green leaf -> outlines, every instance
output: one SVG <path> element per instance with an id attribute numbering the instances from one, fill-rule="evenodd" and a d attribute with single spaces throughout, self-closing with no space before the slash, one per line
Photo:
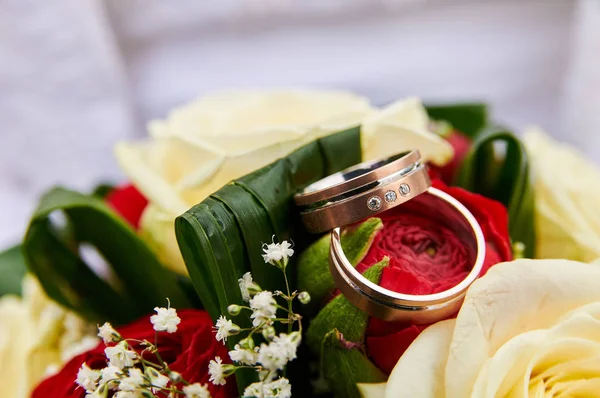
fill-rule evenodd
<path id="1" fill-rule="evenodd" d="M 470 191 L 478 193 L 501 202 L 507 207 L 509 216 L 509 230 L 511 239 L 525 244 L 524 256 L 533 258 L 535 254 L 534 203 L 534 194 L 531 182 L 529 160 L 524 146 L 518 138 L 510 131 L 501 127 L 491 127 L 482 133 L 475 141 L 469 153 L 465 159 L 458 174 L 456 184 Z"/>
<path id="2" fill-rule="evenodd" d="M 93 188 L 91 195 L 99 198 L 104 199 L 116 188 L 115 185 L 108 183 L 101 183 Z"/>
<path id="3" fill-rule="evenodd" d="M 445 121 L 449 123 L 456 129 L 473 138 L 488 125 L 488 109 L 486 104 L 482 103 L 466 103 L 462 104 L 428 105 L 425 107 L 431 119 Z"/>
<path id="4" fill-rule="evenodd" d="M 366 356 L 360 346 L 347 341 L 344 335 L 336 329 L 332 329 L 323 339 L 322 344 L 323 357 L 322 355 L 322 373 L 331 391 L 335 397 L 344 398 L 360 398 L 361 396 L 356 383 L 376 383 L 383 382 L 387 379 L 386 375 L 373 364 Z"/>
<path id="5" fill-rule="evenodd" d="M 308 313 L 321 307 L 323 303 L 335 286 L 333 278 L 329 270 L 329 261 L 330 235 L 326 234 L 302 252 L 298 259 L 298 290 L 310 292 L 311 301 L 307 307 Z M 359 264 L 367 253 L 376 235 L 383 227 L 382 219 L 373 217 L 360 224 L 353 229 L 348 229 L 343 232 L 341 239 L 342 246 L 347 258 L 353 266 Z"/>
<path id="6" fill-rule="evenodd" d="M 321 347 L 321 343 L 325 335 L 334 328 L 343 334 L 345 340 L 354 343 L 361 344 L 364 340 L 364 335 L 366 330 L 369 317 L 367 313 L 359 309 L 352 304 L 341 294 L 339 294 L 325 306 L 311 322 L 307 334 L 307 343 L 313 352 L 320 354 Z M 374 283 L 379 284 L 383 270 L 389 263 L 388 257 L 368 268 L 363 274 L 365 278 Z"/>
<path id="7" fill-rule="evenodd" d="M 151 312 L 154 306 L 164 306 L 168 297 L 173 306 L 179 308 L 190 308 L 190 303 L 176 275 L 162 266 L 151 251 L 129 226 L 109 209 L 101 199 L 61 188 L 54 188 L 43 196 L 37 209 L 32 218 L 23 243 L 23 253 L 29 269 L 35 274 L 49 297 L 92 321 L 102 322 L 107 320 L 119 324 L 125 324 Z M 98 271 L 94 271 L 93 264 L 103 262 L 107 265 L 103 275 Z M 91 253 L 96 259 L 89 260 Z"/>
<path id="8" fill-rule="evenodd" d="M 294 238 L 295 250 L 299 251 L 316 238 L 305 231 L 293 202 L 293 195 L 301 188 L 328 175 L 361 162 L 360 129 L 357 127 L 318 139 L 282 158 L 250 174 L 231 182 L 200 203 L 196 205 L 175 220 L 175 232 L 181 252 L 198 296 L 213 319 L 226 312 L 228 305 L 243 303 L 237 281 L 246 272 L 252 272 L 254 279 L 263 289 L 282 290 L 285 286 L 280 272 L 272 266 L 264 263 L 262 256 L 262 244 L 271 242 L 274 235 L 279 240 Z M 241 390 L 254 380 L 255 373 L 247 374 L 242 372 L 235 377 Z M 237 340 L 232 338 L 227 341 L 231 349 Z M 291 289 L 296 288 L 293 279 Z M 294 267 L 293 261 L 287 268 Z"/>
<path id="9" fill-rule="evenodd" d="M 0 279 L 0 296 L 7 294 L 21 295 L 21 285 L 22 279 L 26 272 L 26 267 L 25 260 L 22 253 L 22 249 L 21 245 L 17 245 L 4 251 L 5 252 L 0 253 L 0 275 L 3 275 Z"/>
<path id="10" fill-rule="evenodd" d="M 241 300 L 237 279 L 250 270 L 256 281 L 264 288 L 282 289 L 282 282 L 275 268 L 264 263 L 261 247 L 263 243 L 270 243 L 274 235 L 279 240 L 294 238 L 297 251 L 316 238 L 306 233 L 293 203 L 293 196 L 301 187 L 360 161 L 360 128 L 355 128 L 321 138 L 270 164 L 225 186 L 175 220 L 175 228 L 178 242 L 193 283 L 205 307 L 215 320 L 230 304 L 239 304 Z"/>

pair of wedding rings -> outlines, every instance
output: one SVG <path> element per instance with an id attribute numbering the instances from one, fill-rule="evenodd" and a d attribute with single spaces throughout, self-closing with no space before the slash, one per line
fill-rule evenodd
<path id="1" fill-rule="evenodd" d="M 467 208 L 451 196 L 431 186 L 426 166 L 420 162 L 420 154 L 416 149 L 382 160 L 362 163 L 329 176 L 310 185 L 294 197 L 300 210 L 303 221 L 308 231 L 314 233 L 331 231 L 331 243 L 329 257 L 330 269 L 336 285 L 351 303 L 373 316 L 390 321 L 406 321 L 414 323 L 430 323 L 450 316 L 459 309 L 467 289 L 478 277 L 482 269 L 485 256 L 485 241 L 479 224 Z M 445 225 L 450 226 L 466 245 L 471 256 L 472 269 L 461 282 L 449 289 L 438 293 L 423 295 L 413 295 L 394 292 L 369 281 L 354 268 L 344 253 L 341 242 L 341 228 L 373 216 L 405 203 L 410 200 L 418 201 L 419 209 L 429 216 L 444 220 Z"/>

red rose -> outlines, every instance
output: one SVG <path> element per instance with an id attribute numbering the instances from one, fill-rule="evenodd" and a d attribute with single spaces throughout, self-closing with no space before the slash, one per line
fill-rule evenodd
<path id="1" fill-rule="evenodd" d="M 171 334 L 164 332 L 158 333 L 158 344 L 160 357 L 169 364 L 169 368 L 182 374 L 183 379 L 191 383 L 198 382 L 202 384 L 208 383 L 212 398 L 222 398 L 233 397 L 237 395 L 237 389 L 234 377 L 228 377 L 226 386 L 216 386 L 209 383 L 208 367 L 209 361 L 219 355 L 226 363 L 228 359 L 228 352 L 226 347 L 215 340 L 212 330 L 212 322 L 207 312 L 198 310 L 182 310 L 177 313 L 181 320 L 177 331 Z M 59 373 L 43 381 L 32 394 L 32 398 L 84 398 L 87 393 L 75 383 L 78 371 L 84 362 L 92 369 L 100 369 L 107 366 L 104 351 L 106 347 L 104 343 L 100 343 L 97 347 L 74 358 L 66 364 Z M 117 330 L 122 337 L 128 339 L 146 340 L 154 342 L 155 333 L 148 316 Z M 132 346 L 138 353 L 142 351 L 144 347 Z M 155 360 L 154 356 L 150 354 L 146 359 Z"/>
<path id="2" fill-rule="evenodd" d="M 453 130 L 445 139 L 450 143 L 454 150 L 454 154 L 453 158 L 449 163 L 442 167 L 430 165 L 430 173 L 434 176 L 440 179 L 447 184 L 452 184 L 463 161 L 470 149 L 472 143 L 470 138 L 457 130 Z"/>
<path id="3" fill-rule="evenodd" d="M 380 285 L 394 291 L 411 294 L 429 294 L 445 290 L 453 286 L 466 277 L 472 266 L 467 252 L 460 240 L 451 230 L 443 226 L 437 221 L 410 209 L 409 202 L 405 205 L 400 206 L 381 215 L 384 227 L 377 235 L 365 258 L 356 268 L 361 272 L 387 255 L 390 259 L 390 265 L 383 270 Z M 482 275 L 494 264 L 512 259 L 512 253 L 508 231 L 508 220 L 506 208 L 500 203 L 477 194 L 471 193 L 460 188 L 448 187 L 439 181 L 434 181 L 433 185 L 451 195 L 465 205 L 473 214 L 482 228 L 486 241 L 486 255 Z M 389 374 L 404 351 L 427 325 L 412 325 L 404 323 L 385 322 L 371 317 L 366 334 L 367 352 L 374 363 L 383 371 Z"/>
<path id="4" fill-rule="evenodd" d="M 138 229 L 141 216 L 148 203 L 147 199 L 131 184 L 116 188 L 107 195 L 106 200 L 110 207 L 112 208 L 136 229 Z"/>

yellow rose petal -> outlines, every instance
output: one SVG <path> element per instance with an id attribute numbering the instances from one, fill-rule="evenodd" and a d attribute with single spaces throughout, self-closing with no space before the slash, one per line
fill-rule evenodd
<path id="1" fill-rule="evenodd" d="M 388 157 L 407 150 L 418 149 L 424 161 L 430 161 L 437 165 L 442 166 L 451 160 L 454 154 L 452 147 L 447 141 L 428 130 L 428 118 L 424 108 L 419 100 L 413 98 L 394 103 L 365 119 L 362 126 L 363 138 L 363 156 L 364 160 L 370 160 Z"/>
<path id="2" fill-rule="evenodd" d="M 414 398 L 444 398 L 444 376 L 446 360 L 455 324 L 455 320 L 447 320 L 436 323 L 424 330 L 410 346 L 400 359 L 388 379 L 385 398 L 407 397 Z M 447 394 L 448 398 L 455 397 Z"/>
<path id="3" fill-rule="evenodd" d="M 600 266 L 564 260 L 523 260 L 495 265 L 485 276 L 474 283 L 469 290 L 462 308 L 457 318 L 445 375 L 447 397 L 470 397 L 480 371 L 491 356 L 513 337 L 532 330 L 550 327 L 558 322 L 567 312 L 593 301 L 600 301 Z"/>
<path id="4" fill-rule="evenodd" d="M 386 383 L 358 383 L 357 386 L 362 397 L 365 398 L 380 398 L 385 396 L 386 387 Z"/>
<path id="5" fill-rule="evenodd" d="M 600 169 L 581 152 L 567 144 L 555 141 L 539 128 L 531 128 L 525 131 L 523 139 L 531 162 L 536 203 L 535 209 L 537 237 L 537 246 L 536 255 L 541 258 L 566 258 L 588 262 L 600 257 L 600 215 L 597 205 L 600 201 Z"/>
<path id="6" fill-rule="evenodd" d="M 189 208 L 188 204 L 181 198 L 176 187 L 180 180 L 198 170 L 203 171 L 203 176 L 199 179 L 198 184 L 212 177 L 212 173 L 216 172 L 214 164 L 219 162 L 220 157 L 203 149 L 187 145 L 179 140 L 169 139 L 163 139 L 150 142 L 129 143 L 125 142 L 118 143 L 115 148 L 115 155 L 121 167 L 130 180 L 148 200 L 164 210 L 173 214 L 181 214 Z"/>

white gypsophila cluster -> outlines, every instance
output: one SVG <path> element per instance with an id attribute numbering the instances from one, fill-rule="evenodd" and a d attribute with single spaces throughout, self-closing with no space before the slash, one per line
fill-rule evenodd
<path id="1" fill-rule="evenodd" d="M 210 378 L 209 379 L 210 382 L 216 385 L 225 385 L 226 383 L 224 373 L 224 369 L 221 358 L 217 355 L 214 359 L 209 362 L 209 370 L 208 370 Z"/>
<path id="2" fill-rule="evenodd" d="M 119 341 L 121 338 L 120 334 L 114 329 L 110 323 L 106 322 L 101 326 L 98 327 L 98 332 L 97 336 L 103 340 L 105 344 L 108 344 Z"/>
<path id="3" fill-rule="evenodd" d="M 242 296 L 242 297 L 245 302 L 249 302 L 252 295 L 257 293 L 260 291 L 260 287 L 254 282 L 252 276 L 250 272 L 246 272 L 238 281 L 239 286 Z"/>
<path id="4" fill-rule="evenodd" d="M 113 346 L 107 347 L 105 350 L 105 354 L 108 360 L 110 365 L 120 369 L 133 366 L 138 359 L 138 355 L 135 351 L 131 350 L 127 342 L 124 340 Z"/>
<path id="5" fill-rule="evenodd" d="M 268 291 L 262 291 L 250 299 L 250 307 L 253 312 L 251 316 L 253 320 L 253 327 L 259 327 L 262 325 L 272 325 L 272 319 L 276 317 L 277 303 L 273 297 L 272 293 Z"/>
<path id="6" fill-rule="evenodd" d="M 151 316 L 150 320 L 153 325 L 155 331 L 165 331 L 169 333 L 173 333 L 177 331 L 177 327 L 181 321 L 177 314 L 176 310 L 173 308 L 169 308 L 155 307 L 156 314 Z"/>
<path id="7" fill-rule="evenodd" d="M 210 398 L 210 394 L 207 387 L 205 385 L 201 385 L 198 383 L 196 383 L 183 387 L 183 392 L 185 393 L 185 397 L 188 398 Z"/>
<path id="8" fill-rule="evenodd" d="M 216 340 L 226 342 L 229 336 L 237 334 L 240 330 L 239 326 L 235 325 L 231 320 L 229 320 L 222 315 L 218 319 L 215 326 L 216 334 Z"/>
<path id="9" fill-rule="evenodd" d="M 77 375 L 76 383 L 87 392 L 85 398 L 106 398 L 110 395 L 108 391 L 113 391 L 113 398 L 138 398 L 164 396 L 171 398 L 183 397 L 188 398 L 210 398 L 208 386 L 197 383 L 191 384 L 186 382 L 178 372 L 171 371 L 158 354 L 157 341 L 153 344 L 147 341 L 132 340 L 137 344 L 141 344 L 144 348 L 144 352 L 156 353 L 157 363 L 151 361 L 134 350 L 127 339 L 123 338 L 108 322 L 98 327 L 98 336 L 102 338 L 107 346 L 104 351 L 107 359 L 107 366 L 99 370 L 91 369 L 85 362 L 81 367 Z M 157 314 L 151 317 L 151 323 L 157 332 L 162 331 L 173 334 L 181 321 L 174 308 L 156 308 L 155 310 Z M 231 328 L 227 323 L 227 329 Z"/>
<path id="10" fill-rule="evenodd" d="M 270 244 L 263 244 L 263 258 L 265 262 L 272 265 L 286 267 L 282 264 L 287 264 L 288 259 L 293 255 L 294 251 L 291 244 L 285 240 L 279 244 L 274 242 Z"/>
<path id="11" fill-rule="evenodd" d="M 240 344 L 236 344 L 233 351 L 229 351 L 229 357 L 233 362 L 237 362 L 244 365 L 255 365 L 258 361 L 258 353 L 259 349 L 258 347 L 250 348 L 243 348 Z"/>
<path id="12" fill-rule="evenodd" d="M 238 281 L 242 299 L 250 304 L 248 306 L 232 304 L 227 307 L 230 315 L 237 316 L 246 309 L 251 312 L 249 318 L 252 322 L 252 328 L 242 329 L 222 314 L 215 323 L 216 339 L 225 343 L 228 337 L 243 331 L 250 331 L 247 337 L 240 340 L 229 353 L 229 357 L 235 365 L 224 364 L 219 356 L 209 362 L 210 382 L 217 385 L 225 385 L 227 377 L 241 367 L 256 369 L 259 382 L 254 383 L 246 388 L 243 396 L 261 398 L 272 397 L 284 398 L 291 397 L 291 386 L 288 380 L 280 376 L 280 372 L 284 371 L 287 364 L 296 358 L 297 351 L 302 339 L 301 317 L 293 312 L 292 301 L 296 299 L 303 304 L 310 302 L 310 295 L 306 292 L 290 292 L 286 271 L 288 261 L 294 252 L 290 243 L 284 241 L 280 243 L 263 244 L 263 258 L 265 262 L 274 266 L 282 271 L 286 285 L 286 293 L 278 290 L 273 292 L 264 290 L 254 281 L 250 272 L 245 273 Z M 288 333 L 277 333 L 274 324 L 279 322 L 288 326 Z M 287 312 L 281 319 L 277 317 L 278 310 Z M 277 298 L 285 300 L 286 306 L 278 305 Z M 254 339 L 262 337 L 263 341 L 257 346 Z M 299 331 L 292 331 L 296 321 L 299 326 Z"/>
<path id="13" fill-rule="evenodd" d="M 271 398 L 289 398 L 292 396 L 291 391 L 291 386 L 288 380 L 282 377 L 276 380 L 268 382 L 260 382 L 254 383 L 247 387 L 244 392 L 244 397 Z"/>

